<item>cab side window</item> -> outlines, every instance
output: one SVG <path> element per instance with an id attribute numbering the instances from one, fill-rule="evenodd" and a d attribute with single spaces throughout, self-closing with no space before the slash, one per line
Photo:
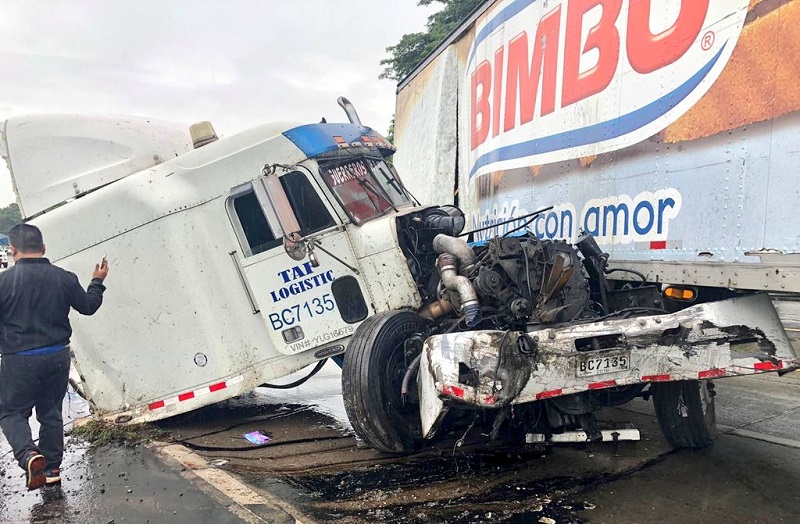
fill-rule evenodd
<path id="1" fill-rule="evenodd" d="M 270 227 L 255 193 L 252 189 L 247 192 L 233 198 L 233 208 L 235 212 L 249 248 L 248 256 L 257 254 L 282 244 L 282 239 L 277 239 Z"/>
<path id="2" fill-rule="evenodd" d="M 302 172 L 294 171 L 281 177 L 280 180 L 301 227 L 301 235 L 306 236 L 336 225 L 320 197 L 306 176 Z"/>

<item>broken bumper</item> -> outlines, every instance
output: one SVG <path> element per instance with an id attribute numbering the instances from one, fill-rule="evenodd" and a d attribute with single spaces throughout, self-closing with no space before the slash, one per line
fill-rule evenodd
<path id="1" fill-rule="evenodd" d="M 426 438 L 432 437 L 449 407 L 456 404 L 497 408 L 512 403 L 521 403 L 588 391 L 648 382 L 707 379 L 795 368 L 800 363 L 767 294 L 755 294 L 722 301 L 700 304 L 675 313 L 605 321 L 539 329 L 528 332 L 474 331 L 431 336 L 425 342 L 420 367 L 418 383 L 423 434 Z"/>

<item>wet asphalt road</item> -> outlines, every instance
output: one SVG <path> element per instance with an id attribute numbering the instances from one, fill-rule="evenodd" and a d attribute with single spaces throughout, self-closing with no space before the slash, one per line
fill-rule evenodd
<path id="1" fill-rule="evenodd" d="M 298 455 L 283 463 L 279 455 L 271 455 L 272 463 L 254 471 L 243 461 L 237 465 L 235 453 L 205 453 L 209 456 L 230 460 L 228 467 L 247 478 L 251 485 L 294 503 L 300 512 L 319 522 L 371 523 L 474 523 L 489 522 L 522 523 L 550 522 L 565 523 L 745 523 L 800 522 L 800 504 L 800 373 L 779 378 L 775 374 L 717 381 L 717 412 L 721 433 L 713 447 L 699 451 L 670 451 L 660 435 L 650 402 L 638 401 L 621 408 L 604 410 L 603 419 L 634 423 L 642 432 L 642 442 L 622 444 L 616 452 L 610 444 L 551 449 L 545 453 L 465 452 L 449 448 L 436 453 L 394 462 L 365 464 L 357 450 L 345 450 L 356 466 L 344 471 L 327 471 L 318 452 L 306 462 Z M 294 398 L 304 404 L 316 402 L 314 391 L 307 391 L 305 399 Z M 280 402 L 267 392 L 261 402 Z"/>
<path id="2" fill-rule="evenodd" d="M 643 441 L 623 444 L 616 450 L 609 445 L 559 448 L 528 453 L 484 452 L 451 446 L 398 461 L 358 447 L 351 437 L 341 398 L 338 369 L 328 364 L 315 379 L 295 390 L 276 392 L 262 389 L 251 395 L 213 406 L 180 423 L 166 427 L 173 438 L 184 439 L 199 454 L 237 476 L 269 500 L 286 501 L 280 516 L 242 520 L 231 510 L 236 505 L 175 463 L 166 463 L 149 449 L 109 447 L 90 451 L 75 443 L 69 443 L 62 492 L 25 492 L 21 474 L 0 435 L 0 523 L 219 522 L 393 522 L 618 523 L 761 523 L 800 522 L 800 372 L 780 378 L 773 374 L 717 381 L 717 414 L 722 433 L 712 448 L 699 451 L 670 452 L 658 432 L 651 405 L 642 401 L 602 412 L 609 422 L 632 423 L 642 431 Z M 248 452 L 241 433 L 255 429 L 269 433 L 277 446 Z M 800 335 L 800 302 L 781 307 L 784 321 L 794 336 Z M 65 401 L 65 414 L 80 417 L 86 405 L 74 397 Z M 232 420 L 243 423 L 230 431 L 200 438 L 194 436 L 230 426 Z M 315 443 L 297 443 L 310 437 L 320 439 Z"/>
<path id="3" fill-rule="evenodd" d="M 191 479 L 184 478 L 179 468 L 166 464 L 150 450 L 143 447 L 127 448 L 112 446 L 91 450 L 81 443 L 67 440 L 67 451 L 62 469 L 63 487 L 29 492 L 24 487 L 23 473 L 8 452 L 8 446 L 0 432 L 0 523 L 75 523 L 158 523 L 162 522 L 196 524 L 200 522 L 235 523 L 243 522 L 227 508 L 228 501 L 218 501 L 199 489 Z M 65 421 L 87 415 L 88 411 L 83 400 L 72 393 L 65 399 L 64 408 Z"/>

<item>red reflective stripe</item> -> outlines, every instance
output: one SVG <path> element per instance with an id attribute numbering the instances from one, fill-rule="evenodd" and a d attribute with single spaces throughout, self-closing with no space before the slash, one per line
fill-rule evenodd
<path id="1" fill-rule="evenodd" d="M 641 380 L 644 382 L 655 382 L 670 381 L 670 374 L 662 374 L 660 375 L 656 375 L 642 376 Z"/>
<path id="2" fill-rule="evenodd" d="M 651 241 L 650 244 L 650 249 L 653 250 L 657 250 L 666 249 L 667 245 L 666 247 L 667 242 L 665 241 Z"/>
<path id="3" fill-rule="evenodd" d="M 224 381 L 208 386 L 208 391 L 204 388 L 197 390 L 188 392 L 181 394 L 177 397 L 177 401 L 186 401 L 195 398 L 199 395 L 202 395 L 211 392 L 212 393 L 224 389 L 228 387 L 228 381 Z M 167 401 L 163 400 L 160 400 L 155 402 L 148 404 L 148 409 L 153 410 L 165 407 Z M 241 382 L 242 377 L 237 377 L 231 380 L 235 383 Z M 174 397 L 168 400 L 174 401 Z"/>
<path id="4" fill-rule="evenodd" d="M 441 390 L 443 394 L 450 396 L 455 396 L 460 398 L 464 398 L 464 389 L 455 386 L 442 385 Z"/>
<path id="5" fill-rule="evenodd" d="M 225 382 L 221 382 L 216 384 L 212 384 L 209 388 L 210 392 L 213 392 L 221 390 L 227 387 Z"/>
<path id="6" fill-rule="evenodd" d="M 595 389 L 601 389 L 616 386 L 616 381 L 614 380 L 609 380 L 607 381 L 599 382 L 588 384 L 588 388 L 592 390 Z"/>
<path id="7" fill-rule="evenodd" d="M 698 373 L 698 378 L 703 379 L 721 377 L 725 376 L 727 373 L 725 369 L 714 368 L 706 371 L 702 371 Z"/>
<path id="8" fill-rule="evenodd" d="M 557 390 L 553 390 L 541 392 L 536 394 L 536 399 L 539 400 L 557 396 L 561 395 L 563 391 L 562 389 L 555 389 Z"/>
<path id="9" fill-rule="evenodd" d="M 783 362 L 778 360 L 777 364 L 773 362 L 768 361 L 766 362 L 759 362 L 754 365 L 755 370 L 763 371 L 767 371 L 778 370 L 783 368 Z"/>

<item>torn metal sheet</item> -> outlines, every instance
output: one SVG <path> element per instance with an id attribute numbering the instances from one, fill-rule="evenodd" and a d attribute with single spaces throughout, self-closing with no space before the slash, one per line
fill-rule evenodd
<path id="1" fill-rule="evenodd" d="M 425 341 L 420 396 L 428 407 L 432 404 L 431 397 L 486 407 L 499 407 L 511 402 L 522 403 L 591 390 L 649 382 L 708 379 L 780 370 L 800 364 L 767 294 L 756 294 L 722 301 L 700 304 L 675 313 L 581 324 L 535 330 L 528 333 L 493 331 L 478 331 L 432 336 Z"/>

